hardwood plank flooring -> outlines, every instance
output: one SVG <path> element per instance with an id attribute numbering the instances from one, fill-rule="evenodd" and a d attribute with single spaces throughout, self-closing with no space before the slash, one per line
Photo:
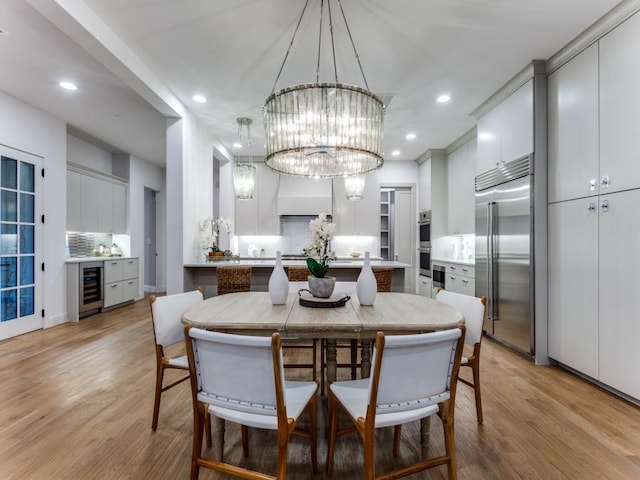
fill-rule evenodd
<path id="1" fill-rule="evenodd" d="M 69 480 L 92 479 L 171 480 L 188 478 L 191 446 L 192 410 L 187 382 L 163 394 L 158 431 L 151 431 L 155 366 L 150 314 L 147 300 L 71 323 L 0 342 L 0 480 Z M 494 479 L 640 479 L 640 409 L 556 367 L 538 367 L 490 340 L 484 341 L 481 364 L 485 423 L 477 425 L 472 390 L 461 384 L 458 389 L 456 417 L 456 448 L 460 480 Z M 241 458 L 239 427 L 227 425 L 225 458 L 271 473 L 275 465 L 275 438 L 272 432 L 251 431 L 249 459 Z M 324 398 L 319 409 L 319 473 L 314 477 L 310 472 L 308 442 L 303 438 L 294 438 L 289 452 L 288 479 L 324 479 L 326 402 Z M 391 453 L 392 431 L 384 430 L 377 435 L 377 469 L 384 470 L 416 459 L 420 450 L 418 423 L 404 428 L 400 457 L 394 458 Z M 334 479 L 362 479 L 362 444 L 354 434 L 338 440 Z M 432 423 L 431 452 L 443 451 L 441 426 L 435 418 Z M 415 479 L 446 479 L 443 468 L 411 476 Z M 204 469 L 199 477 L 203 480 L 230 478 Z"/>

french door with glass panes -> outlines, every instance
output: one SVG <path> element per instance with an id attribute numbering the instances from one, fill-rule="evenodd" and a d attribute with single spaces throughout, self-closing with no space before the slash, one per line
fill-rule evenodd
<path id="1" fill-rule="evenodd" d="M 42 220 L 41 216 L 42 168 L 42 158 L 23 152 L 0 146 L 0 340 L 43 328 L 42 305 Z"/>

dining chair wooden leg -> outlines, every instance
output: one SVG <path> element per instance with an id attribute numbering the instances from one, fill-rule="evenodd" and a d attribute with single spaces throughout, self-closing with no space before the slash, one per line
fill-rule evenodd
<path id="1" fill-rule="evenodd" d="M 428 454 L 430 438 L 431 417 L 425 417 L 420 420 L 421 440 L 421 447 L 422 457 L 424 461 L 428 458 Z"/>
<path id="2" fill-rule="evenodd" d="M 364 449 L 364 462 L 365 480 L 375 480 L 375 429 L 371 428 L 365 428 L 363 437 Z"/>
<path id="3" fill-rule="evenodd" d="M 212 443 L 211 420 L 209 411 L 208 410 L 208 405 L 205 404 L 204 413 L 204 421 L 205 435 L 207 448 L 211 448 L 212 444 Z"/>
<path id="4" fill-rule="evenodd" d="M 454 425 L 454 421 L 453 417 L 447 414 L 442 416 L 442 421 L 445 440 L 445 449 L 448 460 L 447 464 L 448 478 L 450 480 L 457 480 L 456 464 L 455 457 L 455 446 Z"/>
<path id="5" fill-rule="evenodd" d="M 393 451 L 393 455 L 396 456 L 399 454 L 401 435 L 402 429 L 402 425 L 396 425 L 394 428 L 394 432 Z"/>
<path id="6" fill-rule="evenodd" d="M 328 404 L 329 412 L 329 424 L 327 454 L 326 466 L 327 472 L 327 476 L 332 476 L 333 470 L 336 438 L 337 436 L 337 403 L 335 398 L 329 390 L 329 400 Z"/>
<path id="7" fill-rule="evenodd" d="M 474 390 L 476 406 L 477 419 L 478 423 L 483 424 L 483 417 L 481 397 L 480 384 L 480 376 L 479 357 L 473 360 L 473 362 L 471 366 L 473 374 L 474 382 Z"/>
<path id="8" fill-rule="evenodd" d="M 286 475 L 287 461 L 288 437 L 288 433 L 279 431 L 278 434 L 278 450 L 277 457 L 276 480 L 285 480 Z"/>
<path id="9" fill-rule="evenodd" d="M 162 386 L 164 373 L 164 366 L 159 358 L 158 360 L 156 371 L 156 379 L 155 394 L 153 414 L 152 423 L 152 429 L 154 432 L 157 428 L 162 390 Z"/>
<path id="10" fill-rule="evenodd" d="M 199 402 L 194 417 L 192 455 L 190 478 L 192 480 L 198 480 L 200 466 L 197 461 L 201 454 L 204 429 L 204 420 L 205 416 L 204 411 L 205 406 Z"/>
<path id="11" fill-rule="evenodd" d="M 241 425 L 242 445 L 243 455 L 246 459 L 247 458 L 249 454 L 249 431 L 247 426 L 245 425 Z"/>

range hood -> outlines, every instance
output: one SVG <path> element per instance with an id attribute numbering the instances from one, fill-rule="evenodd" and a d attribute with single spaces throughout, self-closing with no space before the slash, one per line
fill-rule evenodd
<path id="1" fill-rule="evenodd" d="M 277 211 L 278 215 L 317 215 L 321 213 L 332 214 L 332 183 L 331 179 L 318 179 L 285 175 L 281 175 L 279 185 L 277 201 Z"/>

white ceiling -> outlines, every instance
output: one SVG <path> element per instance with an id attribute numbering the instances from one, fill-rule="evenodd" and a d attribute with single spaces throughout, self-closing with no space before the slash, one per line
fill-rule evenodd
<path id="1" fill-rule="evenodd" d="M 164 166 L 166 118 L 190 109 L 207 124 L 224 149 L 239 155 L 248 154 L 231 147 L 237 136 L 236 117 L 247 116 L 253 119 L 254 154 L 262 154 L 262 103 L 271 92 L 304 2 L 299 0 L 4 0 L 0 1 L 0 29 L 9 33 L 0 37 L 0 89 L 68 122 L 71 132 L 115 152 L 124 152 Z M 393 95 L 385 115 L 385 160 L 391 160 L 390 151 L 400 150 L 399 160 L 414 160 L 428 149 L 445 147 L 476 125 L 469 113 L 534 59 L 547 59 L 619 2 L 610 0 L 343 0 L 343 5 L 370 90 L 381 95 Z M 320 0 L 312 0 L 276 89 L 315 80 Z M 363 84 L 337 5 L 332 1 L 339 81 L 346 83 Z M 58 86 L 60 80 L 71 80 L 80 86 L 77 92 L 62 91 Z M 328 65 L 321 68 L 320 81 L 333 81 L 333 72 Z M 453 97 L 448 104 L 437 104 L 436 97 L 445 92 Z M 196 104 L 191 97 L 197 92 L 208 98 L 207 104 Z M 418 136 L 413 142 L 403 138 L 411 131 Z"/>

